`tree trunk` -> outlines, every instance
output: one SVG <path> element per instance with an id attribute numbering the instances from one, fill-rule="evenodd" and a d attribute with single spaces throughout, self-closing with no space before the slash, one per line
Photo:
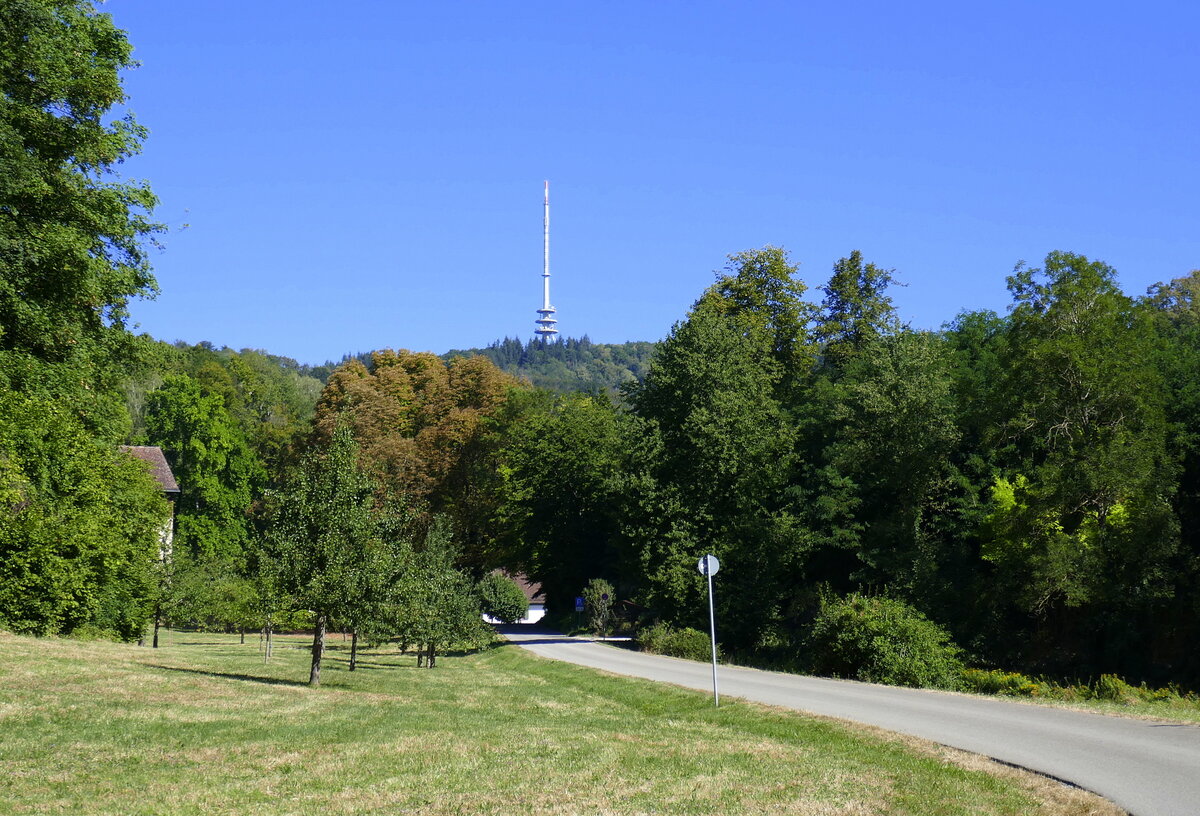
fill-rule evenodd
<path id="1" fill-rule="evenodd" d="M 422 643 L 418 644 L 417 651 L 418 668 L 423 667 L 426 654 L 426 645 Z"/>
<path id="2" fill-rule="evenodd" d="M 265 633 L 266 637 L 265 641 L 264 662 L 269 662 L 272 652 L 272 647 L 273 643 L 272 639 L 273 629 L 270 619 L 268 618 L 265 625 Z"/>
<path id="3" fill-rule="evenodd" d="M 357 660 L 358 630 L 356 626 L 352 631 L 351 648 L 349 667 L 349 671 L 354 671 L 356 668 Z"/>
<path id="4" fill-rule="evenodd" d="M 434 643 L 428 644 L 427 657 L 427 667 L 431 669 L 435 667 L 436 657 L 436 648 Z"/>
<path id="5" fill-rule="evenodd" d="M 245 640 L 245 632 L 244 627 L 239 626 L 240 643 L 244 646 Z"/>
<path id="6" fill-rule="evenodd" d="M 319 613 L 316 617 L 312 650 L 312 660 L 309 684 L 314 687 L 319 686 L 321 666 L 325 644 L 326 622 L 326 617 L 325 613 Z"/>
<path id="7" fill-rule="evenodd" d="M 161 606 L 156 602 L 154 617 L 154 625 L 152 645 L 156 650 L 159 646 L 159 632 L 161 617 Z"/>

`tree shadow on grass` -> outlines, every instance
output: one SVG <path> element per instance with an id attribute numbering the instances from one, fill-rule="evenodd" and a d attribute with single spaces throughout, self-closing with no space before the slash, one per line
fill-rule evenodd
<path id="1" fill-rule="evenodd" d="M 221 672 L 175 667 L 156 664 L 144 664 L 151 668 L 159 669 L 167 671 L 186 673 L 219 678 L 232 679 L 269 685 L 301 687 L 309 687 L 307 682 L 249 675 L 245 674 Z"/>
<path id="2" fill-rule="evenodd" d="M 400 663 L 385 663 L 366 660 L 359 658 L 356 662 L 356 670 L 361 669 L 371 669 L 376 670 L 380 669 L 391 670 L 408 668 L 407 665 Z M 335 665 L 340 669 L 345 667 L 348 671 L 349 660 L 348 656 L 337 656 L 326 653 L 323 662 L 331 665 Z M 413 661 L 413 667 L 415 667 L 415 655 Z"/>
<path id="3" fill-rule="evenodd" d="M 245 644 L 233 643 L 228 640 L 221 641 L 173 641 L 168 644 L 171 648 L 180 647 L 191 647 L 195 646 L 208 647 L 216 646 L 220 647 L 225 646 L 239 646 Z"/>

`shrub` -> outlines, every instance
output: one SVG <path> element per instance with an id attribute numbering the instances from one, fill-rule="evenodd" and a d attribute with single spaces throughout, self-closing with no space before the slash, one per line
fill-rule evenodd
<path id="1" fill-rule="evenodd" d="M 808 655 L 812 670 L 819 673 L 893 685 L 954 689 L 960 687 L 963 668 L 960 649 L 953 643 L 945 630 L 908 605 L 898 600 L 853 594 L 843 599 L 824 599 L 807 639 Z"/>
<path id="2" fill-rule="evenodd" d="M 706 662 L 711 660 L 711 639 L 707 633 L 690 628 L 675 629 L 665 623 L 658 623 L 642 630 L 638 637 L 638 644 L 641 649 L 647 652 Z"/>
<path id="3" fill-rule="evenodd" d="M 607 634 L 610 624 L 612 605 L 614 601 L 615 590 L 606 580 L 596 578 L 590 581 L 582 592 L 589 628 L 598 636 L 603 636 Z"/>
<path id="4" fill-rule="evenodd" d="M 1118 676 L 1110 674 L 1102 674 L 1100 678 L 1091 689 L 1094 699 L 1105 700 L 1130 705 L 1135 703 L 1139 700 L 1138 690 L 1131 686 Z"/>
<path id="5" fill-rule="evenodd" d="M 499 572 L 493 572 L 483 577 L 478 586 L 482 612 L 490 618 L 508 624 L 513 624 L 522 620 L 528 612 L 528 602 L 524 592 L 516 582 Z"/>
<path id="6" fill-rule="evenodd" d="M 1019 673 L 994 670 L 964 669 L 961 676 L 961 690 L 977 693 L 1010 696 L 1053 697 L 1059 696 L 1060 689 L 1048 682 L 1031 678 Z"/>
<path id="7" fill-rule="evenodd" d="M 1031 678 L 1018 673 L 995 670 L 964 669 L 962 673 L 962 690 L 976 693 L 1044 698 L 1066 701 L 1091 700 L 1110 701 L 1133 706 L 1140 702 L 1190 706 L 1198 702 L 1196 695 L 1173 686 L 1156 689 L 1147 688 L 1144 684 L 1135 687 L 1116 675 L 1104 674 L 1096 681 L 1089 684 L 1064 685 L 1048 680 Z"/>

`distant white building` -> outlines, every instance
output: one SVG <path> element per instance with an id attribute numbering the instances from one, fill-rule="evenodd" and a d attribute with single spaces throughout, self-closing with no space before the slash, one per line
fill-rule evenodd
<path id="1" fill-rule="evenodd" d="M 520 623 L 525 624 L 538 623 L 545 615 L 545 609 L 543 592 L 540 584 L 531 582 L 529 578 L 521 573 L 513 574 L 503 573 L 517 584 L 525 594 L 528 605 L 527 613 Z M 486 614 L 483 618 L 489 623 L 500 623 Z"/>

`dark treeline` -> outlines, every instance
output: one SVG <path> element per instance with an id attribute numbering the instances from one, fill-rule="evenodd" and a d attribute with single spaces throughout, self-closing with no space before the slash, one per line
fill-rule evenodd
<path id="1" fill-rule="evenodd" d="M 562 396 L 529 415 L 504 441 L 512 557 L 547 585 L 551 604 L 562 610 L 590 577 L 600 576 L 665 620 L 704 628 L 705 606 L 696 561 L 706 551 L 722 558 L 717 607 L 725 649 L 746 658 L 786 664 L 802 647 L 823 595 L 882 594 L 907 602 L 946 627 L 978 664 L 1070 677 L 1092 677 L 1108 671 L 1151 681 L 1198 682 L 1200 670 L 1194 651 L 1200 597 L 1197 434 L 1200 430 L 1200 272 L 1155 287 L 1141 300 L 1123 294 L 1112 268 L 1078 255 L 1054 252 L 1037 268 L 1020 265 L 1008 280 L 1013 302 L 1005 317 L 989 312 L 962 313 L 940 332 L 914 331 L 900 321 L 887 294 L 893 275 L 853 254 L 838 262 L 814 305 L 782 249 L 738 253 L 660 347 L 644 382 L 628 388 L 623 406 L 594 396 Z"/>
<path id="2" fill-rule="evenodd" d="M 561 338 L 551 341 L 534 338 L 527 341 L 507 337 L 481 349 L 453 350 L 442 356 L 447 359 L 462 356 L 481 356 L 487 358 L 503 371 L 527 380 L 535 387 L 561 393 L 599 389 L 616 392 L 619 388 L 644 379 L 656 343 L 638 341 L 619 344 L 594 344 L 586 335 L 581 338 Z"/>

